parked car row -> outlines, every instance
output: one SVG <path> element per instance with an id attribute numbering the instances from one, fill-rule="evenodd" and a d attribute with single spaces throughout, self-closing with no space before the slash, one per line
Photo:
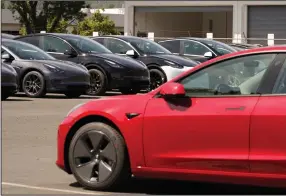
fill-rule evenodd
<path id="1" fill-rule="evenodd" d="M 63 93 L 68 97 L 78 97 L 83 94 L 93 95 L 95 96 L 104 95 L 106 91 L 117 89 L 124 94 L 136 94 L 143 90 L 148 91 L 153 90 L 182 73 L 205 61 L 209 60 L 222 55 L 238 51 L 235 47 L 217 41 L 200 38 L 180 38 L 162 41 L 158 43 L 147 39 L 131 36 L 109 36 L 87 37 L 70 34 L 48 33 L 40 33 L 23 36 L 17 36 L 13 37 L 6 35 L 2 42 L 1 55 L 2 53 L 2 62 L 9 64 L 17 71 L 19 79 L 18 81 L 19 91 L 23 91 L 27 96 L 34 97 L 42 97 L 48 92 Z"/>

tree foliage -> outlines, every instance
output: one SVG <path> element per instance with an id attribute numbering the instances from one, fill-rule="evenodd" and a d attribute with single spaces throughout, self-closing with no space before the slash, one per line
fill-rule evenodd
<path id="1" fill-rule="evenodd" d="M 78 23 L 77 27 L 74 28 L 73 33 L 78 34 L 85 36 L 92 36 L 93 32 L 99 32 L 100 35 L 107 35 L 111 34 L 115 35 L 119 34 L 115 27 L 115 23 L 107 16 L 102 15 L 98 9 L 91 17 L 86 17 L 85 19 Z"/>
<path id="2" fill-rule="evenodd" d="M 83 1 L 10 1 L 9 9 L 11 10 L 14 15 L 14 18 L 18 20 L 23 26 L 24 30 L 20 30 L 28 34 L 43 31 L 49 32 L 64 31 L 63 28 L 66 24 L 67 26 L 69 21 L 73 19 L 81 20 L 87 15 L 81 12 L 81 8 L 90 7 Z M 16 12 L 19 15 L 15 15 Z"/>

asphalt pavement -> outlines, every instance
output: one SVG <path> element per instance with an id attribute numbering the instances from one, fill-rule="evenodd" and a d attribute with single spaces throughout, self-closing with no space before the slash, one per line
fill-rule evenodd
<path id="1" fill-rule="evenodd" d="M 97 195 L 104 195 L 117 194 L 121 195 L 132 194 L 230 194 L 241 194 L 286 193 L 285 190 L 269 189 L 250 187 L 229 185 L 183 182 L 166 181 L 158 180 L 133 180 L 129 186 L 123 188 L 122 193 L 114 193 L 90 191 L 83 188 L 77 183 L 72 175 L 69 175 L 57 168 L 55 164 L 57 153 L 56 147 L 57 137 L 57 128 L 59 124 L 72 107 L 80 103 L 95 99 L 97 97 L 82 97 L 78 99 L 69 99 L 64 96 L 51 94 L 44 98 L 34 99 L 23 96 L 11 97 L 2 102 L 2 194 L 42 194 Z M 116 94 L 111 94 L 108 96 L 116 96 Z"/>

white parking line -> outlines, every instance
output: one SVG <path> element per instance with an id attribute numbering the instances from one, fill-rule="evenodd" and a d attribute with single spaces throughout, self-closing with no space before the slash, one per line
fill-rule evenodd
<path id="1" fill-rule="evenodd" d="M 20 187 L 30 189 L 34 189 L 46 191 L 62 192 L 67 193 L 81 194 L 92 195 L 102 195 L 107 194 L 102 192 L 98 193 L 94 192 L 95 193 L 90 192 L 76 191 L 61 189 L 57 189 L 44 187 L 32 186 L 21 184 L 5 182 L 2 182 L 2 185 L 12 186 L 16 187 Z"/>

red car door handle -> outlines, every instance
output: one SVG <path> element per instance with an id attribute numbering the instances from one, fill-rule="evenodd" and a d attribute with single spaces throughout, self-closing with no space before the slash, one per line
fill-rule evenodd
<path id="1" fill-rule="evenodd" d="M 239 107 L 234 107 L 226 108 L 226 110 L 244 110 L 245 108 L 245 106 L 241 106 Z"/>

